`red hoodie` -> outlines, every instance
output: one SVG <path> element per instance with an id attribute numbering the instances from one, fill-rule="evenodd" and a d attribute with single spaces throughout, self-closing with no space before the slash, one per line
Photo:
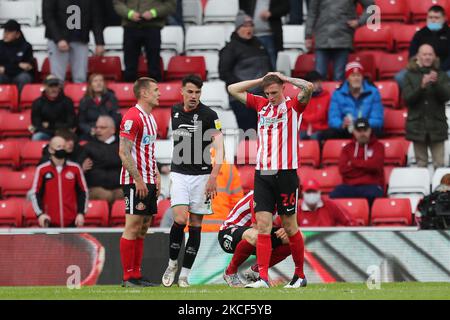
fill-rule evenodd
<path id="1" fill-rule="evenodd" d="M 302 116 L 301 131 L 308 131 L 308 125 L 311 124 L 312 129 L 312 133 L 318 131 L 322 131 L 328 129 L 328 113 L 330 102 L 330 93 L 324 90 L 316 96 L 312 97 L 307 107 Z"/>
<path id="2" fill-rule="evenodd" d="M 339 170 L 342 176 L 344 184 L 351 185 L 378 185 L 382 187 L 384 186 L 384 145 L 378 141 L 376 137 L 373 134 L 368 144 L 364 145 L 357 143 L 355 139 L 344 147 L 342 151 L 339 163 Z"/>

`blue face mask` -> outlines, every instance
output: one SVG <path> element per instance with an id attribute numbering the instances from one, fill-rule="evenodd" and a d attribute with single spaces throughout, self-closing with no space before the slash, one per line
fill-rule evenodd
<path id="1" fill-rule="evenodd" d="M 427 23 L 427 26 L 429 30 L 434 31 L 438 31 L 442 29 L 443 25 L 443 23 L 436 22 L 434 23 Z"/>

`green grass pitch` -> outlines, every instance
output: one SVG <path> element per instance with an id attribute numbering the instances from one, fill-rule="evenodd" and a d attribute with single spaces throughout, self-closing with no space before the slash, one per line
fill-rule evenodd
<path id="1" fill-rule="evenodd" d="M 324 299 L 326 300 L 341 299 L 349 300 L 412 299 L 450 299 L 450 283 L 430 283 L 404 282 L 402 283 L 382 283 L 379 290 L 369 290 L 364 283 L 309 284 L 307 288 L 293 289 L 285 289 L 281 286 L 263 289 L 230 288 L 224 285 L 201 285 L 188 288 L 179 288 L 175 286 L 170 288 L 159 287 L 147 288 L 123 288 L 119 286 L 100 286 L 84 287 L 80 289 L 69 289 L 65 287 L 0 287 L 0 299 L 6 299 L 15 300 L 20 299 L 93 300 L 118 300 L 129 299 L 136 300 L 140 299 L 157 300 L 276 300 Z"/>

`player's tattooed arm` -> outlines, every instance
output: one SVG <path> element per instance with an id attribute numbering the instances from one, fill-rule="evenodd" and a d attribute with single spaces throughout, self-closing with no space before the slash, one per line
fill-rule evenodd
<path id="1" fill-rule="evenodd" d="M 306 104 L 310 101 L 314 88 L 313 84 L 305 80 L 297 78 L 287 77 L 286 76 L 286 81 L 297 87 L 301 89 L 297 97 L 299 102 L 305 104 Z"/>
<path id="2" fill-rule="evenodd" d="M 119 155 L 121 159 L 122 163 L 125 168 L 130 174 L 135 181 L 141 181 L 143 180 L 132 157 L 131 152 L 133 144 L 129 139 L 122 137 L 120 137 L 119 151 Z"/>

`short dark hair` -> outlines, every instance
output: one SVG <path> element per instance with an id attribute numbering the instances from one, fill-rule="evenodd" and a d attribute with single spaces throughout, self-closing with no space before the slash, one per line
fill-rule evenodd
<path id="1" fill-rule="evenodd" d="M 191 83 L 198 87 L 200 89 L 202 88 L 203 84 L 203 80 L 197 75 L 193 74 L 189 74 L 182 79 L 182 86 L 185 87 L 187 83 Z"/>
<path id="2" fill-rule="evenodd" d="M 61 137 L 66 140 L 69 141 L 77 141 L 77 135 L 73 132 L 70 130 L 66 128 L 60 128 L 55 131 L 55 136 Z"/>
<path id="3" fill-rule="evenodd" d="M 140 93 L 141 89 L 148 88 L 149 88 L 151 83 L 153 83 L 157 84 L 157 82 L 155 79 L 146 77 L 142 77 L 138 79 L 137 79 L 134 84 L 133 89 L 134 94 L 137 99 L 141 98 L 140 97 Z"/>
<path id="4" fill-rule="evenodd" d="M 428 10 L 428 12 L 432 12 L 441 13 L 444 17 L 446 14 L 445 10 L 442 6 L 438 5 L 435 5 L 431 6 Z"/>
<path id="5" fill-rule="evenodd" d="M 323 81 L 324 80 L 321 74 L 318 72 L 314 70 L 309 72 L 305 75 L 305 80 L 311 82 L 319 81 Z"/>
<path id="6" fill-rule="evenodd" d="M 271 74 L 264 77 L 262 82 L 262 86 L 264 89 L 268 86 L 273 85 L 271 84 L 276 84 L 283 85 L 283 81 L 276 75 Z"/>

